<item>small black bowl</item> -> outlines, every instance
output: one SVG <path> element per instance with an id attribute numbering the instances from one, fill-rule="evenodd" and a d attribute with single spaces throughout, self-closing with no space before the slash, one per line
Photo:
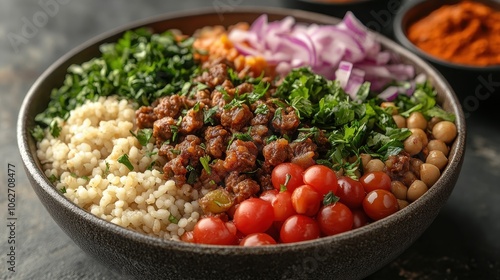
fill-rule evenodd
<path id="1" fill-rule="evenodd" d="M 444 5 L 455 4 L 462 0 L 452 0 L 434 1 L 416 0 L 414 1 L 407 1 L 400 9 L 396 15 L 393 23 L 394 37 L 399 43 L 433 65 L 445 78 L 453 88 L 460 100 L 466 116 L 467 117 L 472 113 L 480 109 L 493 108 L 495 104 L 500 104 L 500 65 L 486 66 L 475 66 L 455 63 L 438 58 L 423 51 L 411 42 L 407 37 L 407 31 L 410 25 Z M 500 10 L 500 1 L 496 0 L 473 0 L 477 2 L 485 4 L 497 10 Z"/>

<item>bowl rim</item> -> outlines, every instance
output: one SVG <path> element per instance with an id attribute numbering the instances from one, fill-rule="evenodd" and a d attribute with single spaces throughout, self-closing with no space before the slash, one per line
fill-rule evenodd
<path id="1" fill-rule="evenodd" d="M 257 255 L 300 250 L 310 248 L 316 248 L 361 236 L 367 235 L 374 229 L 384 228 L 388 224 L 395 224 L 400 218 L 428 202 L 433 194 L 440 191 L 439 187 L 432 188 L 420 198 L 403 209 L 383 219 L 353 230 L 335 235 L 302 242 L 267 246 L 246 247 L 242 246 L 195 244 L 185 242 L 166 240 L 145 234 L 114 224 L 94 215 L 73 203 L 56 189 L 42 171 L 38 168 L 36 154 L 30 151 L 31 132 L 27 129 L 34 123 L 34 119 L 29 119 L 27 111 L 36 95 L 37 89 L 43 81 L 49 77 L 53 71 L 70 59 L 92 46 L 129 30 L 166 20 L 174 20 L 179 18 L 215 14 L 213 9 L 201 8 L 182 12 L 168 13 L 131 22 L 110 30 L 94 37 L 78 45 L 55 61 L 41 74 L 30 88 L 21 105 L 18 117 L 17 132 L 18 146 L 25 169 L 28 174 L 43 192 L 62 206 L 98 228 L 129 240 L 146 244 L 164 249 L 179 250 L 197 253 L 201 250 L 207 254 L 226 254 Z M 444 174 L 458 176 L 465 151 L 465 117 L 458 100 L 452 88 L 440 73 L 431 65 L 413 53 L 389 39 L 379 33 L 371 31 L 384 48 L 388 48 L 412 61 L 418 67 L 430 71 L 434 85 L 447 89 L 443 93 L 449 100 L 449 110 L 456 114 L 456 123 L 459 133 L 451 149 L 449 158 L 455 160 L 445 168 L 435 186 L 445 182 Z M 247 13 L 258 15 L 265 13 L 282 17 L 291 16 L 297 19 L 312 19 L 323 24 L 333 24 L 339 22 L 338 18 L 317 13 L 286 8 L 266 7 L 253 7 L 239 7 L 227 12 L 232 14 Z"/>
<path id="2" fill-rule="evenodd" d="M 419 55 L 421 57 L 435 64 L 461 70 L 484 71 L 500 71 L 500 64 L 484 66 L 472 65 L 461 63 L 456 63 L 442 59 L 436 56 L 434 56 L 424 51 L 411 42 L 408 38 L 406 34 L 407 27 L 402 25 L 408 12 L 414 9 L 417 9 L 427 4 L 435 6 L 434 10 L 448 4 L 460 2 L 462 0 L 431 1 L 421 0 L 415 0 L 413 1 L 408 1 L 404 3 L 396 14 L 393 23 L 393 30 L 395 39 L 402 45 Z M 492 0 L 474 0 L 475 2 L 479 2 L 487 4 L 490 3 L 500 5 L 500 1 Z"/>

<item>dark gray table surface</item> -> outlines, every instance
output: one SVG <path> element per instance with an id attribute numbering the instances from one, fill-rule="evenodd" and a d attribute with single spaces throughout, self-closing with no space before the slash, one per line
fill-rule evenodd
<path id="1" fill-rule="evenodd" d="M 132 21 L 157 15 L 200 7 L 219 8 L 220 12 L 240 5 L 289 7 L 315 10 L 312 6 L 291 1 L 268 0 L 250 1 L 241 0 L 151 1 L 88 0 L 84 1 L 70 0 L 0 0 L 0 120 L 0 158 L 2 168 L 0 175 L 0 279 L 120 279 L 120 276 L 83 253 L 55 223 L 38 200 L 27 180 L 18 151 L 15 131 L 18 110 L 26 93 L 37 77 L 59 57 L 74 47 L 99 34 Z M 492 77 L 491 95 L 484 100 L 476 100 L 475 107 L 466 106 L 468 131 L 465 161 L 456 188 L 437 218 L 419 240 L 399 257 L 367 279 L 500 279 L 500 163 L 500 127 L 498 113 L 500 90 L 500 77 Z M 16 272 L 8 271 L 9 238 L 12 234 L 8 226 L 7 213 L 7 169 L 9 164 L 15 166 L 16 192 L 16 227 L 14 232 L 16 243 Z M 395 12 L 392 6 L 380 7 L 365 6 L 364 10 L 359 11 L 359 17 L 372 28 L 391 36 L 390 22 Z M 317 9 L 321 12 L 341 16 L 345 11 L 341 9 Z M 472 95 L 456 89 L 462 100 Z M 471 77 L 471 83 L 480 83 L 475 77 Z M 392 0 L 393 4 L 399 5 L 401 1 Z"/>

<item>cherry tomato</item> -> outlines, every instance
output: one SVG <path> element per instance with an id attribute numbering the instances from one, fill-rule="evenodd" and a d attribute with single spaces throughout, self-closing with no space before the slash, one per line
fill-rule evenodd
<path id="1" fill-rule="evenodd" d="M 369 222 L 369 218 L 366 214 L 363 209 L 354 209 L 356 210 L 352 210 L 353 218 L 353 229 L 354 229 L 367 225 Z"/>
<path id="2" fill-rule="evenodd" d="M 276 241 L 269 235 L 265 233 L 254 233 L 249 235 L 248 235 L 240 241 L 239 245 L 244 246 L 258 246 L 265 245 L 276 244 Z"/>
<path id="3" fill-rule="evenodd" d="M 187 231 L 185 232 L 180 237 L 181 241 L 187 242 L 190 243 L 195 243 L 194 236 L 194 235 L 193 231 Z"/>
<path id="4" fill-rule="evenodd" d="M 274 220 L 274 210 L 270 202 L 264 200 L 259 198 L 254 197 L 243 201 L 236 209 L 233 220 L 236 227 L 239 231 L 246 235 L 254 233 L 263 232 L 269 229 L 272 224 Z"/>
<path id="5" fill-rule="evenodd" d="M 368 193 L 363 202 L 363 208 L 365 212 L 371 219 L 375 220 L 379 220 L 388 216 L 398 211 L 399 209 L 398 203 L 396 197 L 389 191 L 382 189 L 377 189 Z"/>
<path id="6" fill-rule="evenodd" d="M 363 200 L 366 195 L 365 189 L 362 184 L 358 181 L 346 176 L 341 176 L 338 180 L 339 187 L 336 194 L 340 199 L 339 201 L 343 203 L 350 208 L 353 209 L 361 207 Z"/>
<path id="7" fill-rule="evenodd" d="M 291 196 L 291 201 L 294 209 L 296 213 L 305 215 L 310 216 L 315 216 L 321 206 L 322 200 L 322 195 L 310 186 L 308 185 L 302 185 L 294 190 Z"/>
<path id="8" fill-rule="evenodd" d="M 310 217 L 303 215 L 298 214 L 290 217 L 284 222 L 281 228 L 280 233 L 280 238 L 281 242 L 286 243 L 298 242 L 302 241 L 315 239 L 320 237 L 320 229 L 317 221 Z"/>
<path id="9" fill-rule="evenodd" d="M 326 195 L 327 193 L 332 192 L 335 194 L 338 188 L 338 184 L 337 177 L 334 171 L 328 167 L 323 165 L 313 165 L 304 171 L 303 179 L 303 183 L 311 186 L 322 195 Z"/>
<path id="10" fill-rule="evenodd" d="M 367 193 L 368 193 L 376 189 L 382 189 L 390 191 L 391 185 L 391 178 L 385 172 L 381 171 L 373 171 L 375 172 L 370 172 L 365 174 L 361 177 L 359 181 L 361 182 L 366 192 Z"/>
<path id="11" fill-rule="evenodd" d="M 353 215 L 351 211 L 347 206 L 340 202 L 336 202 L 322 207 L 319 211 L 316 218 L 322 233 L 327 236 L 336 234 L 347 231 L 352 229 L 353 225 Z"/>
<path id="12" fill-rule="evenodd" d="M 276 199 L 276 195 L 280 192 L 278 190 L 274 189 L 270 190 L 268 190 L 261 193 L 260 198 L 271 203 Z"/>
<path id="13" fill-rule="evenodd" d="M 234 245 L 236 242 L 236 237 L 233 230 L 228 228 L 225 222 L 224 222 L 218 217 L 209 216 L 199 220 L 194 227 L 193 234 L 193 239 L 195 243 L 211 244 L 220 245 Z"/>
<path id="14" fill-rule="evenodd" d="M 286 162 L 288 163 L 283 163 L 278 165 L 272 170 L 271 179 L 273 185 L 275 189 L 280 190 L 282 189 L 282 186 L 285 186 L 288 191 L 293 192 L 295 188 L 300 187 L 303 183 L 303 175 L 304 169 L 300 166 L 296 164 Z"/>
<path id="15" fill-rule="evenodd" d="M 289 217 L 297 213 L 294 208 L 293 206 L 292 199 L 292 193 L 288 191 L 284 191 L 277 194 L 274 201 L 273 200 L 272 204 L 274 211 L 274 220 L 277 221 L 283 221 L 287 219 Z"/>

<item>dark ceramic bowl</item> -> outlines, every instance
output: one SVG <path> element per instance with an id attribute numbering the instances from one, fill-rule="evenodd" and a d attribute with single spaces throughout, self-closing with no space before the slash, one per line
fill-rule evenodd
<path id="1" fill-rule="evenodd" d="M 452 0 L 434 1 L 416 0 L 405 3 L 397 13 L 393 22 L 393 27 L 395 39 L 402 45 L 433 65 L 448 81 L 452 86 L 459 97 L 466 113 L 470 113 L 477 106 L 479 102 L 496 100 L 494 103 L 499 104 L 500 100 L 500 65 L 488 66 L 484 67 L 467 65 L 455 63 L 438 58 L 423 51 L 413 44 L 407 37 L 407 31 L 411 24 L 428 15 L 433 11 L 444 5 L 460 3 L 460 0 Z M 500 1 L 496 0 L 473 0 L 485 4 L 495 9 L 500 11 Z"/>
<path id="2" fill-rule="evenodd" d="M 224 13 L 222 22 L 218 14 L 211 11 L 203 11 L 157 17 L 125 26 L 93 39 L 72 51 L 54 63 L 34 84 L 24 100 L 19 115 L 17 135 L 21 154 L 25 169 L 33 188 L 48 211 L 63 230 L 87 253 L 109 267 L 127 276 L 150 279 L 360 279 L 376 271 L 398 256 L 420 236 L 432 222 L 451 193 L 458 177 L 463 160 L 465 145 L 465 124 L 463 114 L 452 90 L 440 74 L 420 58 L 384 37 L 378 37 L 383 46 L 401 55 L 404 61 L 415 66 L 417 72 L 426 73 L 438 92 L 438 99 L 444 109 L 457 115 L 458 136 L 450 152 L 449 163 L 438 182 L 422 197 L 397 213 L 361 228 L 333 236 L 306 242 L 259 247 L 213 246 L 162 240 L 126 229 L 101 219 L 83 210 L 64 197 L 51 183 L 42 171 L 41 165 L 36 156 L 36 144 L 30 133 L 34 125 L 34 117 L 47 106 L 51 89 L 60 86 L 69 65 L 86 61 L 99 54 L 98 46 L 105 42 L 115 41 L 124 31 L 142 26 L 148 26 L 159 32 L 172 28 L 179 29 L 188 34 L 203 26 L 220 24 L 229 25 L 242 21 L 251 22 L 264 12 L 268 13 L 270 20 L 277 20 L 292 14 L 299 22 L 327 24 L 338 23 L 338 19 L 322 15 L 295 10 L 279 9 L 240 8 L 232 12 Z"/>

